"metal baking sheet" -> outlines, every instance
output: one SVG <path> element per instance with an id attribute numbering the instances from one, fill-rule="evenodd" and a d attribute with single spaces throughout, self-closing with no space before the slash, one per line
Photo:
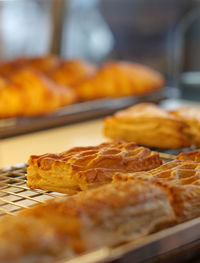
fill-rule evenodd
<path id="1" fill-rule="evenodd" d="M 90 119 L 104 116 L 112 113 L 120 109 L 122 109 L 137 103 L 144 102 L 152 102 L 157 103 L 164 99 L 169 98 L 171 93 L 171 89 L 167 88 L 162 90 L 149 94 L 145 96 L 135 96 L 119 98 L 107 99 L 101 99 L 79 103 L 64 107 L 61 108 L 51 114 L 38 117 L 28 117 L 1 119 L 0 122 L 0 138 L 6 138 L 12 136 L 40 130 L 54 127 L 69 124 L 76 122 Z"/>

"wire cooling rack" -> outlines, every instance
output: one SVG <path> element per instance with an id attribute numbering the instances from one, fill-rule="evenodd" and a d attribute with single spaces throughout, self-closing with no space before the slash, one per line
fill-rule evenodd
<path id="1" fill-rule="evenodd" d="M 27 208 L 37 203 L 41 203 L 48 199 L 52 198 L 57 197 L 63 196 L 64 194 L 48 191 L 38 190 L 40 189 L 31 190 L 26 184 L 26 178 L 27 164 L 23 164 L 19 165 L 13 166 L 6 168 L 0 169 L 0 216 L 8 214 L 15 214 L 18 210 L 22 209 Z M 160 153 L 161 158 L 166 162 L 174 159 L 176 157 L 172 155 L 164 153 Z"/>

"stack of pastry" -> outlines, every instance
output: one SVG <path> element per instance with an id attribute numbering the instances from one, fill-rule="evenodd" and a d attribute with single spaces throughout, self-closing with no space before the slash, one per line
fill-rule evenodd
<path id="1" fill-rule="evenodd" d="M 66 60 L 62 60 L 55 56 L 45 56 L 47 57 L 23 58 L 19 58 L 8 62 L 0 63 L 0 101 L 2 101 L 0 108 L 0 118 L 19 116 L 23 116 L 40 115 L 48 113 L 64 105 L 67 105 L 79 101 L 83 101 L 93 99 L 109 97 L 116 97 L 132 95 L 139 95 L 148 93 L 159 89 L 163 87 L 164 83 L 163 77 L 158 73 L 144 66 L 126 62 L 110 62 L 98 68 L 90 63 L 79 59 Z M 17 76 L 22 74 L 21 81 Z M 25 75 L 29 75 L 28 79 Z M 26 104 L 25 108 L 22 104 Z M 16 84 L 16 77 L 18 80 Z"/>
<path id="2" fill-rule="evenodd" d="M 31 187 L 38 179 L 38 185 L 33 185 L 33 188 L 38 187 L 45 188 L 45 183 L 51 182 L 51 189 L 63 192 L 63 188 L 58 187 L 60 179 L 68 190 L 74 183 L 74 177 L 76 173 L 85 172 L 76 178 L 76 186 L 82 183 L 82 176 L 87 183 L 90 174 L 98 176 L 99 183 L 93 185 L 91 190 L 79 189 L 84 191 L 75 195 L 51 200 L 22 211 L 15 216 L 7 216 L 0 221 L 0 262 L 18 262 L 25 261 L 42 262 L 48 258 L 48 262 L 55 262 L 56 257 L 73 257 L 78 254 L 96 249 L 103 246 L 111 246 L 132 240 L 181 222 L 200 216 L 200 178 L 199 174 L 200 166 L 200 150 L 189 153 L 182 153 L 173 161 L 159 166 L 160 162 L 158 154 L 130 143 L 116 142 L 114 143 L 107 143 L 94 147 L 82 147 L 74 148 L 64 153 L 39 156 L 32 156 L 29 163 L 31 167 L 28 171 L 28 183 Z M 63 176 L 70 178 L 63 182 Z M 41 174 L 47 171 L 46 178 Z M 108 174 L 109 180 L 104 181 Z M 42 176 L 43 183 L 39 182 Z M 100 167 L 100 174 L 97 172 Z"/>
<path id="3" fill-rule="evenodd" d="M 175 149 L 187 147 L 194 145 L 198 147 L 200 144 L 200 110 L 195 108 L 188 107 L 169 112 L 151 103 L 142 103 L 116 113 L 112 116 L 105 119 L 104 124 L 104 132 L 105 136 L 114 139 L 122 139 L 128 141 L 133 141 L 139 144 L 152 147 Z"/>

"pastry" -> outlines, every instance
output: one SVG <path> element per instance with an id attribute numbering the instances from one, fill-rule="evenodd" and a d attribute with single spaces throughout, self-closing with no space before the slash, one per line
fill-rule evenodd
<path id="1" fill-rule="evenodd" d="M 0 118 L 4 118 L 18 116 L 32 116 L 45 114 L 51 112 L 56 109 L 62 106 L 70 104 L 74 102 L 76 98 L 74 92 L 70 89 L 59 87 L 51 81 L 44 76 L 31 70 L 28 69 L 24 70 L 20 70 L 15 73 L 8 79 L 0 78 Z"/>
<path id="2" fill-rule="evenodd" d="M 2 62 L 0 65 L 0 76 L 3 77 L 9 77 L 14 73 L 19 70 L 26 69 L 31 69 L 37 71 L 37 72 L 46 74 L 51 71 L 59 65 L 60 61 L 58 57 L 51 55 L 47 55 L 49 56 L 37 57 L 23 57 L 19 58 L 9 61 Z"/>
<path id="3" fill-rule="evenodd" d="M 104 246 L 112 246 L 138 238 L 175 223 L 175 216 L 173 210 L 170 205 L 166 191 L 159 187 L 142 181 L 135 180 L 131 182 L 117 182 L 112 184 L 108 184 L 92 190 L 80 193 L 74 196 L 51 200 L 23 211 L 15 216 L 10 216 L 0 221 L 0 262 L 29 262 L 33 257 L 36 263 L 45 258 L 50 262 L 55 262 L 56 256 L 62 257 L 64 255 L 68 257 L 95 249 Z"/>
<path id="4" fill-rule="evenodd" d="M 38 156 L 31 156 L 29 160 L 29 166 L 27 172 L 27 184 L 31 189 L 40 188 L 46 190 L 68 193 L 73 193 L 102 185 L 111 182 L 113 173 L 117 172 L 129 172 L 150 170 L 159 166 L 162 162 L 158 153 L 153 152 L 146 148 L 139 147 L 134 143 L 127 143 L 117 141 L 119 142 L 107 143 L 103 143 L 97 146 L 91 147 L 76 147 L 59 154 L 46 154 Z"/>
<path id="5" fill-rule="evenodd" d="M 141 172 L 125 174 L 121 173 L 115 174 L 113 178 L 113 182 L 124 181 L 129 181 L 137 179 L 147 181 L 151 184 L 159 186 L 168 192 L 170 202 L 173 208 L 177 218 L 177 222 L 183 222 L 190 219 L 200 216 L 200 163 L 195 162 L 191 161 L 184 161 L 177 160 L 164 164 L 157 168 L 147 172 Z"/>
<path id="6" fill-rule="evenodd" d="M 192 161 L 199 162 L 200 164 L 200 149 L 198 149 L 193 151 L 187 152 L 183 152 L 179 154 L 178 155 L 176 158 L 177 160 L 186 161 Z"/>
<path id="7" fill-rule="evenodd" d="M 171 114 L 184 121 L 188 124 L 188 126 L 185 130 L 186 135 L 187 134 L 192 145 L 194 145 L 198 147 L 200 147 L 200 110 L 199 108 L 191 107 L 183 107 L 176 110 L 172 111 L 171 110 Z"/>
<path id="8" fill-rule="evenodd" d="M 96 71 L 96 67 L 90 63 L 82 60 L 74 59 L 72 60 L 68 60 L 60 62 L 60 64 L 50 72 L 49 71 L 48 77 L 49 77 L 57 83 L 61 85 L 72 87 L 76 86 L 77 85 L 89 77 Z"/>
<path id="9" fill-rule="evenodd" d="M 120 139 L 125 140 L 130 142 L 133 141 L 139 144 L 151 147 L 166 148 L 170 148 L 174 149 L 186 147 L 191 146 L 187 136 L 183 132 L 188 126 L 185 122 L 181 120 L 157 106 L 153 104 L 147 103 L 143 103 L 134 106 L 122 111 L 118 112 L 112 116 L 105 119 L 104 124 L 104 133 L 106 137 L 113 139 Z"/>
<path id="10" fill-rule="evenodd" d="M 78 95 L 81 100 L 89 100 L 98 98 L 113 97 L 119 97 L 133 95 L 139 95 L 146 94 L 153 91 L 160 89 L 164 86 L 164 80 L 162 76 L 157 72 L 145 66 L 139 64 L 128 62 L 124 62 L 114 61 L 112 62 L 108 62 L 104 64 L 92 75 L 89 78 L 77 85 L 76 90 Z"/>

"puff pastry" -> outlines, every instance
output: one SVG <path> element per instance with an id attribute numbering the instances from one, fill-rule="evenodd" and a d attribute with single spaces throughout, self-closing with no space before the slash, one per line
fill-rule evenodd
<path id="1" fill-rule="evenodd" d="M 27 172 L 27 183 L 30 188 L 39 188 L 47 190 L 68 193 L 75 193 L 81 190 L 85 190 L 102 185 L 103 184 L 111 182 L 113 174 L 116 172 L 129 172 L 150 170 L 159 166 L 162 162 L 158 153 L 153 152 L 146 148 L 139 147 L 134 143 L 127 143 L 117 141 L 119 142 L 105 143 L 92 147 L 76 147 L 59 154 L 46 154 L 39 156 L 31 156 L 29 160 L 29 166 Z"/>
<path id="2" fill-rule="evenodd" d="M 164 86 L 164 78 L 157 72 L 145 66 L 134 63 L 128 62 L 124 62 L 114 61 L 112 62 L 108 62 L 102 65 L 92 76 L 81 83 L 77 85 L 76 90 L 78 95 L 81 100 L 87 100 L 99 98 L 110 97 L 117 97 L 133 95 L 139 95 L 148 93 L 159 89 Z"/>
<path id="3" fill-rule="evenodd" d="M 25 69 L 27 70 L 21 70 L 12 75 L 8 80 L 1 78 L 0 81 L 0 118 L 4 118 L 18 116 L 23 116 L 40 115 L 48 113 L 62 106 L 70 104 L 75 101 L 76 97 L 74 92 L 70 89 L 59 87 L 44 76 L 31 70 Z"/>
<path id="4" fill-rule="evenodd" d="M 190 144 L 188 137 L 183 132 L 188 126 L 185 122 L 170 114 L 153 104 L 149 103 L 143 103 L 134 106 L 122 111 L 117 112 L 114 116 L 109 117 L 105 119 L 104 124 L 104 132 L 105 136 L 114 139 L 120 139 L 128 141 L 133 141 L 141 145 L 153 147 L 166 148 L 170 148 L 174 149 L 179 148 L 188 147 Z"/>
<path id="5" fill-rule="evenodd" d="M 68 60 L 60 62 L 60 64 L 50 72 L 49 72 L 48 76 L 52 79 L 57 83 L 61 85 L 63 85 L 73 87 L 77 85 L 81 82 L 90 77 L 96 71 L 96 67 L 90 63 L 82 60 L 74 59 L 72 60 Z"/>
<path id="6" fill-rule="evenodd" d="M 200 216 L 200 164 L 196 162 L 190 161 L 185 161 L 175 160 L 150 171 L 141 173 L 141 172 L 136 173 L 122 174 L 116 174 L 113 178 L 113 182 L 120 181 L 128 181 L 138 179 L 147 181 L 154 185 L 157 185 L 164 189 L 168 192 L 170 202 L 173 208 L 177 218 L 177 222 L 181 222 Z"/>
<path id="7" fill-rule="evenodd" d="M 192 145 L 194 145 L 198 147 L 200 147 L 200 110 L 199 108 L 191 107 L 183 107 L 178 109 L 170 112 L 172 114 L 178 118 L 179 118 L 184 121 L 188 124 L 188 126 L 185 130 L 185 132 L 189 138 L 190 141 Z"/>
<path id="8" fill-rule="evenodd" d="M 52 200 L 23 211 L 14 217 L 8 217 L 0 221 L 0 262 L 29 262 L 34 255 L 35 263 L 48 256 L 48 262 L 55 262 L 55 257 L 64 255 L 69 257 L 74 254 L 90 251 L 102 246 L 110 246 L 138 238 L 175 223 L 175 216 L 169 202 L 167 193 L 161 188 L 155 185 L 149 185 L 149 183 L 136 180 L 131 182 L 117 182 L 112 184 L 108 184 L 92 190 L 80 193 L 76 195 L 59 199 Z"/>

